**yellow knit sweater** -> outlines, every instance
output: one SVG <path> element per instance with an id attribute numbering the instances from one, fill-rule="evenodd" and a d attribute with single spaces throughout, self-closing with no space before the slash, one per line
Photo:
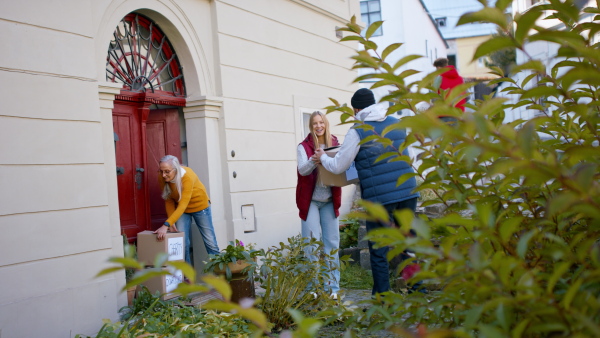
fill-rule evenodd
<path id="1" fill-rule="evenodd" d="M 169 184 L 171 191 L 170 197 L 165 202 L 166 213 L 168 217 L 167 221 L 171 226 L 180 218 L 183 213 L 194 213 L 206 209 L 209 205 L 209 199 L 205 187 L 196 174 L 188 167 L 183 167 L 186 171 L 182 179 L 182 195 L 180 201 L 176 184 L 169 182 Z M 162 175 L 159 175 L 159 184 L 162 192 L 166 183 Z"/>

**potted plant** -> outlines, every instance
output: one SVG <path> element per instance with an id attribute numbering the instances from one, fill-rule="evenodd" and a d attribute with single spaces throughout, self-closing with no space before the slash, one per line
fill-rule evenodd
<path id="1" fill-rule="evenodd" d="M 254 272 L 257 267 L 257 261 L 256 257 L 262 255 L 262 251 L 253 249 L 253 245 L 244 245 L 243 242 L 236 239 L 235 242 L 230 242 L 228 246 L 216 255 L 209 255 L 209 260 L 206 264 L 204 271 L 222 275 L 225 275 L 232 288 L 232 301 L 238 301 L 242 298 L 255 296 L 255 290 L 253 280 L 253 276 Z"/>

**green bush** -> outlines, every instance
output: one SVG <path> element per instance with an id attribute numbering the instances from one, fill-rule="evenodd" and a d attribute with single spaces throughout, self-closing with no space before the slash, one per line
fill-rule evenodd
<path id="1" fill-rule="evenodd" d="M 349 217 L 340 221 L 340 225 L 339 229 L 340 233 L 340 248 L 342 249 L 347 248 L 354 247 L 358 246 L 359 236 L 358 232 L 360 227 L 360 220 L 358 219 Z"/>
<path id="2" fill-rule="evenodd" d="M 407 296 L 392 294 L 376 301 L 366 314 L 355 317 L 356 324 L 366 323 L 372 329 L 388 328 L 406 336 L 405 328 L 417 325 L 439 336 L 458 337 L 600 337 L 600 167 L 600 51 L 595 41 L 600 28 L 598 7 L 582 10 L 589 15 L 585 23 L 574 1 L 551 0 L 546 4 L 533 7 L 510 22 L 504 12 L 511 1 L 499 1 L 492 7 L 463 15 L 458 23 L 487 22 L 496 24 L 507 35 L 492 37 L 476 49 L 474 60 L 506 48 L 515 48 L 528 56 L 525 44 L 540 41 L 558 45 L 558 53 L 551 66 L 532 58 L 514 68 L 507 78 L 498 67 L 491 71 L 502 78 L 491 82 L 510 84 L 502 91 L 517 97 L 513 102 L 501 97 L 488 97 L 469 105 L 473 112 L 462 113 L 451 105 L 463 97 L 470 84 L 459 85 L 446 96 L 433 92 L 431 85 L 439 70 L 412 84 L 404 80 L 416 71 L 408 70 L 398 74 L 397 68 L 421 56 L 407 56 L 391 66 L 385 58 L 402 44 L 392 44 L 379 53 L 376 44 L 369 38 L 382 22 L 373 23 L 361 37 L 361 29 L 353 20 L 344 30 L 353 33 L 342 40 L 356 40 L 365 48 L 355 56 L 355 68 L 372 69 L 371 73 L 355 80 L 375 80 L 373 87 L 390 86 L 394 89 L 381 100 L 394 103 L 388 110 L 390 114 L 404 109 L 413 110 L 420 102 L 433 103 L 426 111 L 404 118 L 375 139 L 389 145 L 384 134 L 396 128 L 410 128 L 412 132 L 402 148 L 414 143 L 423 151 L 415 174 L 424 181 L 416 190 L 431 189 L 436 195 L 423 205 L 442 203 L 447 207 L 446 213 L 438 219 L 416 218 L 408 211 L 395 213 L 401 229 L 381 229 L 368 235 L 380 245 L 391 245 L 390 258 L 409 247 L 424 263 L 412 281 L 424 280 L 441 284 L 442 290 L 427 294 L 415 293 Z M 536 113 L 532 119 L 504 122 L 505 110 L 524 107 Z M 342 122 L 354 124 L 352 109 L 334 100 L 328 111 L 342 111 Z M 547 30 L 537 26 L 537 19 L 547 16 L 564 24 L 564 30 Z M 389 221 L 382 207 L 363 202 L 367 217 Z M 453 127 L 437 119 L 441 115 L 455 116 L 458 121 Z M 437 245 L 432 240 L 432 229 L 445 234 Z M 383 156 L 412 162 L 398 151 Z M 407 236 L 411 227 L 417 232 L 416 238 Z M 412 175 L 406 174 L 399 178 L 398 185 Z M 538 78 L 536 86 L 530 81 Z"/>
<path id="3" fill-rule="evenodd" d="M 250 337 L 253 332 L 248 322 L 239 317 L 186 305 L 180 301 L 161 301 L 158 294 L 154 295 L 150 294 L 146 288 L 142 288 L 135 300 L 133 306 L 125 308 L 121 322 L 111 322 L 106 320 L 95 338 L 132 337 L 214 337 Z M 82 338 L 84 336 L 78 335 L 76 337 Z"/>
<path id="4" fill-rule="evenodd" d="M 303 336 L 314 334 L 322 326 L 350 316 L 351 312 L 330 299 L 323 286 L 329 272 L 329 267 L 325 260 L 322 243 L 313 239 L 307 240 L 296 236 L 266 251 L 231 247 L 245 258 L 263 257 L 260 269 L 254 276 L 264 289 L 264 294 L 256 302 L 260 306 L 256 309 L 254 300 L 241 301 L 239 305 L 231 301 L 232 290 L 224 278 L 211 275 L 203 275 L 197 285 L 195 271 L 188 263 L 176 261 L 167 261 L 168 255 L 159 253 L 154 262 L 154 266 L 168 266 L 182 271 L 190 283 L 181 283 L 172 292 L 181 294 L 184 298 L 191 293 L 208 291 L 214 289 L 220 293 L 224 300 L 211 300 L 200 308 L 186 305 L 178 300 L 161 301 L 159 294 L 153 295 L 149 294 L 146 289 L 139 293 L 132 306 L 127 306 L 121 309 L 122 318 L 120 322 L 105 320 L 103 326 L 96 336 L 100 338 L 111 337 L 136 337 L 140 336 L 155 337 L 221 337 L 272 336 L 271 330 L 279 331 L 293 327 L 295 334 Z M 134 272 L 122 291 L 132 286 L 138 285 L 152 278 L 169 274 L 167 270 L 144 268 L 134 257 L 135 253 L 130 246 L 125 246 L 125 257 L 113 257 L 108 260 L 117 265 L 102 270 L 97 276 L 101 276 L 124 270 L 130 270 Z M 318 259 L 314 261 L 308 259 L 304 253 L 310 245 Z M 311 292 L 317 293 L 318 297 L 314 298 Z M 340 262 L 344 263 L 347 258 L 342 258 Z"/>
<path id="5" fill-rule="evenodd" d="M 272 329 L 276 331 L 292 328 L 295 324 L 292 312 L 299 311 L 305 315 L 318 316 L 319 310 L 335 304 L 324 290 L 324 284 L 327 279 L 330 268 L 324 258 L 323 244 L 313 238 L 309 239 L 296 236 L 287 239 L 287 243 L 280 242 L 279 246 L 274 246 L 265 252 L 257 279 L 265 290 L 260 303 L 259 307 L 272 325 Z M 312 249 L 318 259 L 313 261 L 309 259 L 305 253 L 308 248 Z M 317 300 L 313 297 L 312 293 L 318 294 Z"/>

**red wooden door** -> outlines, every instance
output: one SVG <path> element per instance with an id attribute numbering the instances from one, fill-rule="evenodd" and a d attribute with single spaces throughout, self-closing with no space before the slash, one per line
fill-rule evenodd
<path id="1" fill-rule="evenodd" d="M 146 144 L 148 164 L 147 165 L 147 174 L 149 195 L 150 217 L 151 229 L 156 229 L 162 225 L 167 218 L 163 199 L 161 197 L 161 192 L 158 181 L 159 160 L 166 155 L 172 155 L 177 157 L 181 163 L 181 150 L 178 109 L 161 109 L 159 110 L 151 110 L 146 125 Z"/>
<path id="2" fill-rule="evenodd" d="M 144 181 L 145 165 L 141 140 L 143 136 L 142 127 L 137 105 L 124 103 L 115 101 L 113 112 L 113 127 L 116 135 L 115 139 L 116 163 L 119 206 L 121 227 L 122 233 L 126 234 L 128 238 L 135 238 L 137 233 L 147 229 L 146 192 Z"/>

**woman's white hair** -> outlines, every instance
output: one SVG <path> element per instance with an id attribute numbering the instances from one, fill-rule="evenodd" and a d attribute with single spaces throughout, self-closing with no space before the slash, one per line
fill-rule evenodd
<path id="1" fill-rule="evenodd" d="M 171 182 L 175 183 L 177 190 L 179 194 L 178 202 L 181 198 L 182 192 L 182 169 L 177 157 L 171 155 L 167 155 L 160 159 L 159 164 L 163 163 L 167 163 L 171 164 L 172 168 L 176 170 L 175 178 Z M 164 182 L 166 183 L 163 190 L 161 197 L 165 200 L 169 199 L 172 191 L 168 182 Z"/>

